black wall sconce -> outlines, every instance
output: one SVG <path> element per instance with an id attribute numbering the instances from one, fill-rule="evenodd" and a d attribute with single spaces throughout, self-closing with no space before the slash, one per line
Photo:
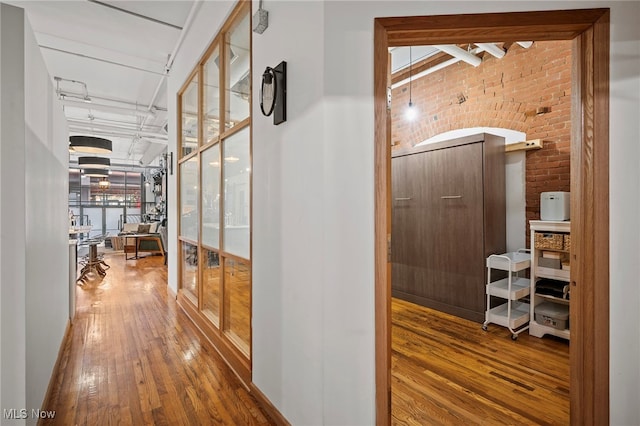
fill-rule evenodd
<path id="1" fill-rule="evenodd" d="M 262 79 L 260 95 L 260 105 L 262 113 L 266 116 L 274 115 L 273 122 L 275 126 L 286 121 L 286 62 L 283 61 L 274 68 L 267 67 L 262 75 Z"/>

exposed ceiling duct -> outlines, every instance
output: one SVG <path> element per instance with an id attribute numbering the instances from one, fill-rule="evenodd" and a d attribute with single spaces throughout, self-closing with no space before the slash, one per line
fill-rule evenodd
<path id="1" fill-rule="evenodd" d="M 479 66 L 483 60 L 481 58 L 455 45 L 435 45 L 434 47 L 475 67 Z"/>
<path id="2" fill-rule="evenodd" d="M 475 43 L 475 45 L 495 57 L 499 59 L 503 58 L 505 56 L 506 52 L 503 48 L 497 46 L 496 44 L 492 43 Z"/>
<path id="3" fill-rule="evenodd" d="M 392 83 L 391 88 L 394 89 L 410 82 L 454 64 L 463 61 L 473 66 L 479 66 L 482 62 L 482 57 L 477 55 L 485 52 L 499 59 L 503 58 L 506 54 L 507 50 L 500 44 L 508 45 L 503 43 L 473 43 L 476 47 L 472 49 L 465 49 L 455 45 L 414 46 L 417 48 L 423 49 L 426 54 L 414 62 L 414 69 L 416 63 L 418 70 L 410 78 L 404 70 L 410 66 L 407 61 L 406 52 L 407 47 L 396 47 L 389 49 L 392 56 L 392 62 L 394 66 L 392 73 Z M 524 48 L 528 48 L 532 46 L 533 42 L 528 41 L 526 42 L 517 42 L 517 44 Z M 434 52 L 440 52 L 435 55 Z"/>

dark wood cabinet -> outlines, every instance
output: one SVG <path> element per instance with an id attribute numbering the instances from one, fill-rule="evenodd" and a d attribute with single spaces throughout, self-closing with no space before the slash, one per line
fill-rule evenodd
<path id="1" fill-rule="evenodd" d="M 479 134 L 394 153 L 392 160 L 392 292 L 393 296 L 475 321 L 483 322 L 485 309 L 486 257 L 491 254 L 504 252 L 506 243 L 504 139 L 493 135 Z"/>

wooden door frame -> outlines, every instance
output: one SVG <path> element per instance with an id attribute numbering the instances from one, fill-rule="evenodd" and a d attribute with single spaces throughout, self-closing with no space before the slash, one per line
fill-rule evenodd
<path id="1" fill-rule="evenodd" d="M 609 127 L 609 9 L 583 9 L 578 10 L 377 18 L 374 23 L 375 183 L 375 284 L 376 424 L 389 425 L 391 417 L 391 265 L 388 258 L 391 234 L 391 120 L 387 106 L 388 48 L 397 46 L 465 43 L 469 42 L 573 40 L 571 175 L 571 220 L 572 243 L 571 296 L 570 405 L 571 425 L 609 424 Z"/>

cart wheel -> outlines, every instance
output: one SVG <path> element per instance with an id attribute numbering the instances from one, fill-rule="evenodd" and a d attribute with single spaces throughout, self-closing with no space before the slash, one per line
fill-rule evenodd
<path id="1" fill-rule="evenodd" d="M 517 340 L 518 336 L 517 334 L 512 334 L 511 338 L 513 341 Z"/>
<path id="2" fill-rule="evenodd" d="M 485 324 L 482 325 L 482 330 L 486 331 L 488 330 L 488 326 Z"/>

